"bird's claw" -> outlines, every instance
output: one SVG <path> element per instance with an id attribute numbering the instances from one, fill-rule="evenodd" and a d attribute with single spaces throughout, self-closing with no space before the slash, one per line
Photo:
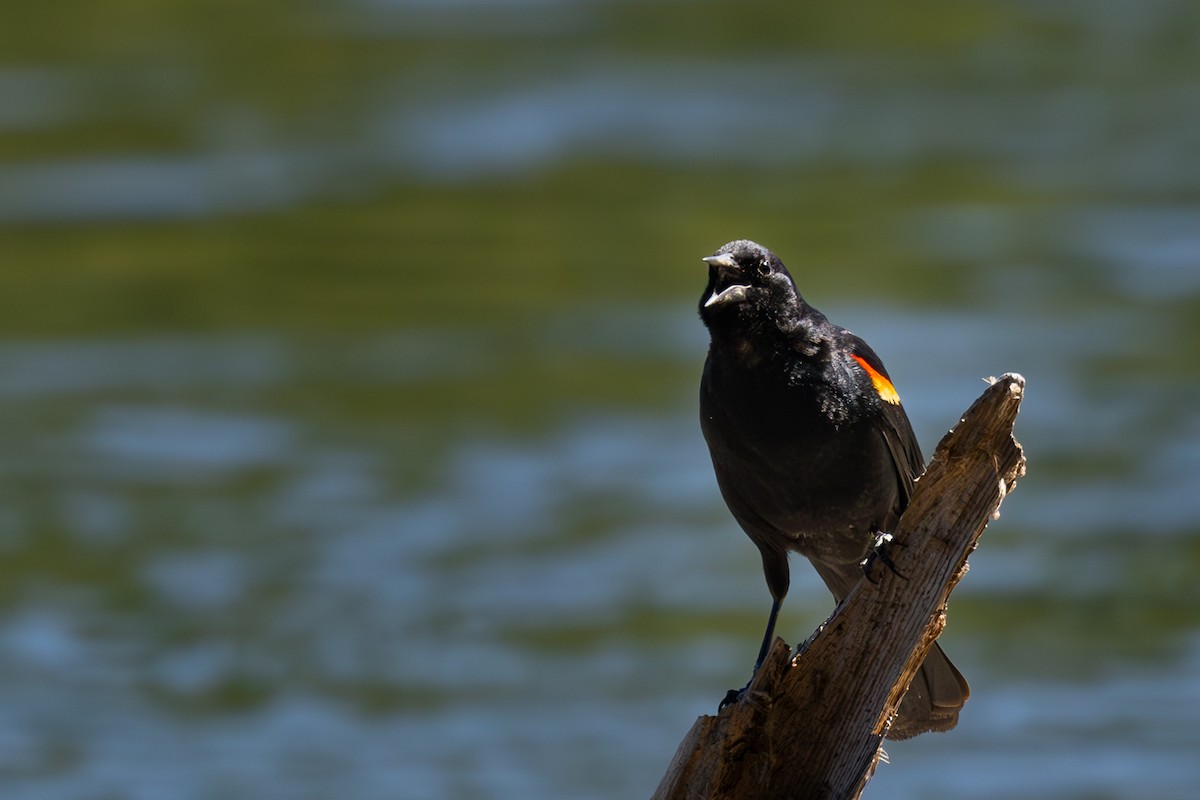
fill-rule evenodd
<path id="1" fill-rule="evenodd" d="M 874 545 L 865 559 L 860 563 L 867 578 L 873 583 L 878 583 L 872 576 L 875 561 L 880 561 L 894 573 L 901 578 L 907 580 L 906 576 L 899 572 L 889 554 L 890 548 L 902 546 L 899 542 L 895 542 L 893 536 L 889 533 L 881 531 L 876 534 Z"/>
<path id="2" fill-rule="evenodd" d="M 749 689 L 750 684 L 748 681 L 747 685 L 739 689 L 730 689 L 718 705 L 718 712 L 726 708 L 739 702 Z"/>
<path id="3" fill-rule="evenodd" d="M 718 705 L 718 712 L 719 712 L 729 706 L 737 703 L 743 695 L 745 690 L 743 689 L 730 689 Z"/>

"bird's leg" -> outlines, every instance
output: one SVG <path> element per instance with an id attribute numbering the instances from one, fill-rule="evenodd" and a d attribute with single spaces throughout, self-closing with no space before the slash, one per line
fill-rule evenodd
<path id="1" fill-rule="evenodd" d="M 782 598 L 773 598 L 772 605 L 767 625 L 753 671 L 750 679 L 745 686 L 740 689 L 730 689 L 719 704 L 718 711 L 736 702 L 744 695 L 757 672 L 764 662 L 769 649 L 773 641 L 775 627 L 782 603 Z"/>
<path id="2" fill-rule="evenodd" d="M 773 599 L 768 621 L 756 660 L 754 667 L 754 674 L 762 666 L 773 640 L 777 619 L 781 608 L 782 600 L 778 598 Z"/>
<path id="3" fill-rule="evenodd" d="M 872 576 L 874 565 L 877 560 L 881 562 L 900 578 L 907 580 L 906 576 L 899 572 L 889 554 L 890 548 L 903 546 L 895 540 L 891 534 L 883 531 L 876 531 L 874 543 L 868 555 L 860 563 L 866 576 L 872 583 L 876 582 Z"/>

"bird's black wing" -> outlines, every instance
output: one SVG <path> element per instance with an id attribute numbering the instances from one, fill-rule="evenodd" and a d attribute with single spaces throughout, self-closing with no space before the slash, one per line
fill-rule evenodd
<path id="1" fill-rule="evenodd" d="M 897 510 L 897 514 L 902 512 L 912 494 L 915 480 L 924 472 L 925 463 L 913 429 L 890 377 L 880 358 L 866 342 L 847 330 L 846 337 L 850 355 L 870 377 L 880 399 L 880 414 L 878 418 L 881 431 L 896 467 L 898 482 L 901 489 L 902 507 Z"/>

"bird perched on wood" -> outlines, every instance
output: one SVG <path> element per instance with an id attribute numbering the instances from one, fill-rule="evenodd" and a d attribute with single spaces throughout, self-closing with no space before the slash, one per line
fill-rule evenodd
<path id="1" fill-rule="evenodd" d="M 898 393 L 879 357 L 860 337 L 832 323 L 803 299 L 786 267 L 771 251 L 749 240 L 732 241 L 707 258 L 708 280 L 698 311 L 711 336 L 700 389 L 700 417 L 720 491 L 733 516 L 760 551 L 772 607 L 754 670 L 759 669 L 772 641 L 777 616 L 790 584 L 789 551 L 806 556 L 839 602 L 864 575 L 905 509 L 925 462 Z M 887 736 L 897 739 L 953 728 L 970 691 L 964 678 L 935 643 L 912 682 Z M 739 693 L 731 692 L 722 705 L 735 700 Z"/>

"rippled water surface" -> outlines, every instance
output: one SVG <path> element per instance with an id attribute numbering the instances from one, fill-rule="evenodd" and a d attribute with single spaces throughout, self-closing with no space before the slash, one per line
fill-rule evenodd
<path id="1" fill-rule="evenodd" d="M 1195 792 L 1200 649 L 1200 75 L 1194 51 L 1200 16 L 1187 2 L 911 4 L 893 11 L 724 3 L 506 2 L 182 3 L 103 3 L 69 18 L 30 4 L 0 29 L 0 795 L 23 798 L 600 798 L 649 796 L 691 722 L 747 676 L 769 601 L 756 554 L 720 502 L 696 419 L 696 388 L 707 339 L 694 311 L 704 278 L 699 258 L 733 237 L 759 239 L 785 258 L 808 300 L 870 341 L 887 362 L 927 454 L 994 374 L 1019 370 L 1029 383 L 1017 431 L 1031 465 L 953 596 L 944 644 L 975 690 L 956 732 L 892 744 L 867 798 L 1192 798 Z M 833 605 L 813 573 L 800 563 L 779 632 L 792 642 L 805 638 Z"/>

